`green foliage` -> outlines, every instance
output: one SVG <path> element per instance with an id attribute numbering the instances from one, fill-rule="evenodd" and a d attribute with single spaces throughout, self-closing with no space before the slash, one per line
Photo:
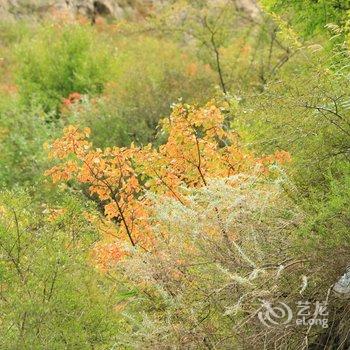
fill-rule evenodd
<path id="1" fill-rule="evenodd" d="M 46 112 L 51 111 L 57 111 L 63 99 L 73 92 L 96 94 L 102 92 L 106 82 L 112 73 L 110 69 L 114 54 L 112 49 L 102 35 L 97 35 L 93 28 L 86 25 L 65 24 L 61 26 L 55 25 L 45 25 L 40 28 L 31 36 L 19 45 L 17 57 L 18 64 L 17 71 L 17 81 L 22 99 L 26 105 L 42 106 Z"/>
<path id="2" fill-rule="evenodd" d="M 202 103 L 214 94 L 214 73 L 210 68 L 199 61 L 190 53 L 186 53 L 177 45 L 168 41 L 144 36 L 139 36 L 131 40 L 127 37 L 117 41 L 117 54 L 115 58 L 115 70 L 114 81 L 107 85 L 103 97 L 93 100 L 89 99 L 76 108 L 74 113 L 69 116 L 69 121 L 91 127 L 94 131 L 94 142 L 100 147 L 116 145 L 128 145 L 131 140 L 141 143 L 149 142 L 154 139 L 155 130 L 159 120 L 170 113 L 171 105 L 181 99 L 188 103 Z"/>
<path id="3" fill-rule="evenodd" d="M 35 207 L 31 202 L 31 198 L 26 192 L 19 190 L 15 192 L 2 192 L 0 199 L 0 253 L 2 257 L 0 265 L 0 297 L 1 313 L 0 348 L 8 349 L 107 349 L 113 344 L 113 337 L 121 326 L 116 313 L 113 310 L 115 295 L 111 284 L 89 264 L 89 256 L 92 245 L 97 237 L 82 215 L 85 209 L 76 199 L 68 198 L 63 202 L 64 212 L 56 211 L 48 206 Z"/>
<path id="4" fill-rule="evenodd" d="M 0 23 L 0 186 L 5 189 L 0 194 L 0 349 L 188 349 L 277 348 L 281 344 L 293 350 L 304 347 L 305 333 L 279 327 L 264 329 L 254 316 L 261 305 L 259 299 L 283 300 L 290 305 L 300 299 L 300 284 L 307 276 L 308 284 L 303 294 L 306 300 L 323 300 L 338 274 L 342 274 L 349 261 L 349 166 L 350 132 L 348 2 L 339 0 L 264 0 L 265 12 L 256 20 L 245 18 L 230 1 L 173 1 L 151 19 L 118 26 L 45 23 Z M 87 197 L 84 186 L 77 188 L 73 181 L 67 182 L 69 195 L 53 187 L 42 173 L 51 166 L 43 144 L 54 139 L 64 126 L 72 123 L 92 129 L 92 142 L 99 147 L 155 142 L 159 118 L 169 115 L 170 106 L 180 98 L 186 103 L 201 104 L 218 95 L 225 100 L 226 126 L 238 131 L 240 146 L 264 156 L 280 149 L 291 152 L 292 162 L 284 170 L 273 168 L 271 174 L 283 174 L 275 179 L 249 175 L 232 179 L 236 186 L 215 179 L 202 188 L 188 189 L 188 202 L 180 203 L 164 197 L 151 198 L 157 243 L 154 254 L 136 249 L 107 273 L 101 273 L 93 267 L 92 251 L 101 233 L 111 234 L 85 218 L 87 212 L 96 214 L 92 196 Z M 343 337 L 349 323 L 348 308 L 333 313 L 332 332 Z M 82 94 L 81 100 L 63 106 L 61 101 L 74 91 Z M 322 330 L 312 327 L 308 336 L 318 342 Z M 147 13 L 144 2 L 136 0 L 132 5 Z M 340 302 L 330 297 L 330 304 L 338 311 Z M 327 30 L 331 30 L 332 40 L 328 38 Z"/>
<path id="5" fill-rule="evenodd" d="M 301 46 L 295 53 L 260 93 L 245 93 L 239 105 L 233 125 L 240 133 L 247 146 L 265 155 L 275 148 L 288 149 L 292 157 L 292 161 L 287 171 L 293 182 L 292 187 L 286 187 L 285 191 L 304 212 L 305 218 L 297 230 L 301 234 L 294 240 L 291 250 L 300 256 L 308 257 L 310 264 L 306 266 L 304 272 L 308 279 L 307 293 L 314 298 L 322 300 L 333 283 L 343 273 L 348 261 L 349 241 L 348 225 L 349 221 L 349 152 L 350 148 L 349 77 L 349 63 L 348 46 L 343 41 L 340 52 L 337 47 L 331 52 L 320 45 Z M 328 335 L 337 334 L 346 343 L 347 336 L 339 325 L 344 321 L 344 327 L 348 329 L 349 319 L 342 311 L 339 300 L 333 299 L 330 303 L 333 309 L 335 331 Z M 283 282 L 292 287 L 301 281 L 290 277 Z M 326 335 L 321 332 L 314 337 L 316 343 L 325 344 L 321 337 Z M 300 300 L 300 295 L 289 296 L 295 300 Z M 292 345 L 290 349 L 296 349 L 300 347 Z M 291 338 L 287 344 L 293 344 Z M 343 345 L 345 350 L 349 345 Z"/>
<path id="6" fill-rule="evenodd" d="M 86 95 L 81 102 L 71 107 L 65 116 L 70 124 L 75 124 L 79 123 L 94 130 L 94 134 L 92 137 L 93 142 L 99 147 L 105 147 L 117 144 L 119 145 L 126 146 L 130 144 L 131 140 L 150 135 L 151 131 L 143 126 L 143 119 L 140 121 L 134 120 L 132 114 L 124 114 L 122 109 L 123 105 L 114 100 L 110 100 L 103 97 L 94 99 L 92 100 Z M 131 130 L 131 124 L 134 131 L 132 134 Z M 131 119 L 133 122 L 129 123 Z"/>
<path id="7" fill-rule="evenodd" d="M 172 6 L 163 14 L 155 25 L 168 36 L 182 43 L 190 43 L 189 47 L 195 47 L 195 52 L 200 60 L 210 65 L 212 69 L 216 72 L 216 83 L 225 94 L 231 84 L 226 81 L 229 79 L 228 72 L 223 71 L 222 62 L 222 55 L 221 50 L 231 44 L 234 37 L 236 37 L 240 29 L 237 30 L 237 12 L 233 3 L 204 1 L 181 1 Z M 186 12 L 186 16 L 182 15 Z"/>
<path id="8" fill-rule="evenodd" d="M 322 240 L 328 247 L 332 248 L 346 244 L 350 241 L 348 225 L 350 218 L 349 208 L 350 204 L 350 171 L 349 164 L 339 165 L 338 173 L 341 173 L 342 177 L 335 177 L 330 174 L 328 177 L 329 186 L 329 190 L 327 194 L 324 194 L 322 198 L 317 194 L 311 197 L 306 204 L 311 214 L 302 232 L 304 235 L 311 236 L 317 234 L 322 236 Z"/>
<path id="9" fill-rule="evenodd" d="M 277 148 L 289 150 L 294 160 L 290 171 L 299 186 L 302 196 L 307 196 L 316 189 L 322 192 L 327 192 L 328 184 L 327 177 L 330 171 L 334 176 L 341 176 L 340 165 L 347 161 L 349 149 L 350 122 L 349 115 L 349 98 L 344 92 L 348 87 L 348 76 L 344 68 L 340 71 L 335 71 L 330 68 L 333 63 L 332 58 L 319 46 L 313 46 L 299 51 L 287 66 L 279 72 L 278 80 L 270 82 L 262 93 L 258 94 L 248 95 L 242 104 L 242 112 L 233 125 L 240 129 L 255 149 L 265 153 Z M 344 58 L 342 62 L 342 67 L 347 67 L 348 59 Z"/>
<path id="10" fill-rule="evenodd" d="M 262 13 L 248 14 L 238 10 L 234 1 L 181 1 L 170 7 L 163 15 L 157 24 L 161 31 L 166 35 L 190 48 L 194 48 L 198 58 L 209 65 L 216 74 L 216 83 L 224 94 L 238 95 L 243 91 L 254 89 L 263 89 L 265 84 L 272 78 L 279 68 L 287 62 L 293 51 L 287 42 L 280 37 L 281 30 L 279 23 L 275 23 L 267 14 Z"/>
<path id="11" fill-rule="evenodd" d="M 18 185 L 33 184 L 38 184 L 43 181 L 43 176 L 47 163 L 47 156 L 43 146 L 47 141 L 55 135 L 55 126 L 46 122 L 49 117 L 40 107 L 31 110 L 20 106 L 17 99 L 12 96 L 12 100 L 3 98 L 0 107 L 0 186 L 4 186 L 8 188 Z"/>
<path id="12" fill-rule="evenodd" d="M 306 37 L 310 37 L 317 34 L 323 34 L 326 32 L 325 28 L 326 24 L 333 23 L 342 26 L 344 26 L 346 22 L 350 8 L 350 2 L 347 0 L 298 0 L 294 1 L 282 0 L 263 0 L 262 2 L 269 11 L 280 13 L 288 16 L 294 26 Z"/>
<path id="13" fill-rule="evenodd" d="M 15 44 L 19 42 L 27 35 L 28 31 L 30 28 L 29 23 L 23 22 L 18 22 L 2 21 L 0 24 L 0 42 L 2 46 L 9 46 Z"/>

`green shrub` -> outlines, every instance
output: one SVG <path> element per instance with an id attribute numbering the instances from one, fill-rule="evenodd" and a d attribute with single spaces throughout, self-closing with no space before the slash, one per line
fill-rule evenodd
<path id="1" fill-rule="evenodd" d="M 27 192 L 18 189 L 14 192 L 3 192 L 0 196 L 0 254 L 2 258 L 0 264 L 0 306 L 1 310 L 0 349 L 26 349 L 30 350 L 49 349 L 107 349 L 113 345 L 113 338 L 122 325 L 113 309 L 116 302 L 116 296 L 110 282 L 91 266 L 89 255 L 93 243 L 98 237 L 83 215 L 85 208 L 75 199 L 67 197 L 63 203 L 64 207 L 63 211 L 44 205 L 35 205 Z"/>
<path id="2" fill-rule="evenodd" d="M 288 150 L 292 154 L 293 161 L 290 172 L 299 187 L 301 196 L 306 197 L 316 190 L 326 194 L 329 188 L 329 182 L 327 178 L 330 172 L 335 177 L 342 177 L 340 169 L 341 164 L 348 161 L 350 126 L 348 96 L 343 94 L 348 85 L 348 76 L 345 70 L 335 71 L 331 69 L 332 59 L 318 47 L 319 51 L 315 52 L 313 48 L 301 49 L 297 55 L 281 70 L 275 80 L 269 83 L 264 91 L 258 94 L 247 94 L 241 105 L 241 109 L 233 125 L 240 130 L 246 142 L 255 149 L 265 154 L 277 148 Z M 342 67 L 348 66 L 348 59 L 344 59 Z"/>
<path id="3" fill-rule="evenodd" d="M 169 114 L 172 104 L 177 102 L 179 98 L 188 103 L 202 103 L 215 93 L 214 85 L 215 79 L 213 71 L 207 66 L 201 63 L 189 53 L 184 53 L 177 45 L 165 40 L 142 36 L 135 37 L 131 40 L 123 38 L 117 41 L 118 50 L 115 60 L 115 73 L 114 80 L 106 87 L 103 97 L 93 100 L 89 99 L 73 109 L 76 111 L 69 116 L 69 122 L 91 127 L 94 131 L 94 143 L 100 147 L 109 146 L 117 144 L 127 145 L 131 140 L 141 143 L 152 141 L 159 119 Z"/>
<path id="4" fill-rule="evenodd" d="M 28 22 L 22 21 L 15 22 L 13 21 L 7 21 L 5 20 L 0 22 L 0 38 L 1 46 L 6 46 L 10 47 L 12 45 L 20 42 L 27 35 L 31 28 Z"/>
<path id="5" fill-rule="evenodd" d="M 270 10 L 281 14 L 288 17 L 292 25 L 303 34 L 304 37 L 311 37 L 319 34 L 324 35 L 326 31 L 325 26 L 330 23 L 333 23 L 339 25 L 344 25 L 347 19 L 348 13 L 350 9 L 350 4 L 348 0 L 329 0 L 325 1 L 321 0 L 300 0 L 296 1 L 280 0 L 263 0 L 262 3 Z"/>
<path id="6" fill-rule="evenodd" d="M 11 101 L 2 98 L 0 106 L 0 186 L 4 186 L 8 188 L 20 184 L 38 184 L 43 178 L 43 172 L 46 168 L 47 161 L 47 157 L 43 147 L 44 143 L 54 136 L 55 132 L 55 126 L 44 121 L 49 117 L 39 108 L 32 110 L 18 106 L 18 99 Z"/>
<path id="7" fill-rule="evenodd" d="M 18 62 L 17 75 L 17 81 L 22 99 L 26 105 L 41 105 L 45 111 L 57 111 L 63 99 L 73 92 L 86 93 L 101 93 L 107 80 L 112 73 L 110 69 L 113 58 L 112 48 L 102 34 L 98 34 L 91 28 L 86 25 L 71 24 L 59 25 L 45 25 L 37 30 L 31 37 L 25 40 L 19 45 L 17 58 Z"/>

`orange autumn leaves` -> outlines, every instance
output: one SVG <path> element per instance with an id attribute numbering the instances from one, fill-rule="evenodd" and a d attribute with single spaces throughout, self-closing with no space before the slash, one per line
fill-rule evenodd
<path id="1" fill-rule="evenodd" d="M 77 182 L 89 185 L 89 191 L 91 195 L 96 195 L 100 202 L 103 203 L 106 216 L 110 219 L 117 221 L 120 226 L 121 236 L 126 235 L 132 245 L 136 245 L 145 236 L 137 231 L 137 222 L 142 215 L 144 210 L 143 203 L 137 198 L 141 188 L 134 168 L 132 163 L 135 156 L 136 148 L 122 148 L 116 147 L 103 150 L 99 149 L 93 149 L 91 143 L 87 141 L 89 134 L 89 129 L 85 129 L 81 132 L 76 127 L 70 126 L 64 130 L 64 136 L 60 139 L 56 140 L 51 146 L 50 156 L 64 161 L 50 170 L 46 173 L 51 176 L 54 182 L 61 181 L 66 181 L 74 178 Z"/>
<path id="2" fill-rule="evenodd" d="M 173 197 L 186 206 L 186 189 L 206 186 L 209 180 L 215 178 L 227 178 L 232 175 L 252 169 L 258 165 L 262 172 L 266 171 L 266 166 L 274 162 L 282 163 L 289 160 L 289 154 L 281 150 L 274 155 L 262 158 L 256 158 L 251 154 L 242 151 L 237 142 L 236 134 L 225 127 L 224 116 L 219 107 L 209 103 L 201 108 L 180 104 L 175 106 L 170 117 L 160 121 L 160 131 L 166 138 L 166 142 L 158 147 L 149 144 L 144 147 L 137 147 L 132 144 L 129 148 L 114 147 L 103 150 L 94 148 L 88 140 L 90 129 L 80 130 L 73 126 L 65 128 L 63 136 L 53 142 L 50 148 L 50 156 L 59 160 L 59 164 L 45 173 L 53 178 L 54 182 L 74 179 L 77 183 L 87 184 L 90 192 L 103 206 L 106 217 L 116 223 L 118 239 L 124 239 L 132 245 L 148 250 L 156 243 L 152 234 L 152 204 L 149 198 L 145 195 L 146 191 Z M 110 243 L 107 249 L 111 250 Z"/>

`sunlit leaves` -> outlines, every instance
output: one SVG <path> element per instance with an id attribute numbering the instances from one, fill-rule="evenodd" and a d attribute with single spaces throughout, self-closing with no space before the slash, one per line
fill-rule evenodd
<path id="1" fill-rule="evenodd" d="M 59 160 L 59 164 L 46 172 L 55 182 L 73 180 L 79 183 L 88 185 L 89 192 L 103 205 L 105 217 L 118 225 L 117 237 L 143 249 L 147 250 L 155 244 L 151 221 L 152 213 L 152 202 L 146 195 L 147 191 L 174 198 L 183 204 L 187 202 L 185 188 L 194 188 L 206 186 L 209 179 L 218 178 L 227 178 L 238 173 L 258 168 L 259 173 L 266 173 L 268 165 L 276 161 L 284 162 L 289 160 L 289 153 L 280 151 L 274 155 L 261 158 L 257 158 L 240 148 L 236 133 L 226 128 L 223 112 L 211 102 L 202 108 L 181 104 L 174 106 L 172 114 L 160 122 L 160 133 L 166 137 L 166 142 L 158 147 L 150 145 L 139 147 L 132 145 L 128 148 L 118 148 L 94 149 L 88 140 L 90 132 L 87 128 L 82 131 L 73 126 L 66 127 L 63 137 L 54 141 L 50 147 L 50 156 Z M 109 244 L 106 255 L 121 256 L 124 254 L 115 253 Z"/>

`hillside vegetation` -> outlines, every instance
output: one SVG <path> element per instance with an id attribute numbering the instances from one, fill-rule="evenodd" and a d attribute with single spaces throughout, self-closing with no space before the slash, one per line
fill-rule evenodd
<path id="1" fill-rule="evenodd" d="M 301 1 L 263 0 L 253 9 L 240 1 L 180 0 L 141 10 L 137 1 L 137 15 L 117 19 L 106 12 L 68 14 L 58 8 L 48 16 L 2 21 L 0 27 L 0 350 L 163 349 L 292 349 L 350 349 L 350 87 L 350 7 L 347 1 Z"/>

